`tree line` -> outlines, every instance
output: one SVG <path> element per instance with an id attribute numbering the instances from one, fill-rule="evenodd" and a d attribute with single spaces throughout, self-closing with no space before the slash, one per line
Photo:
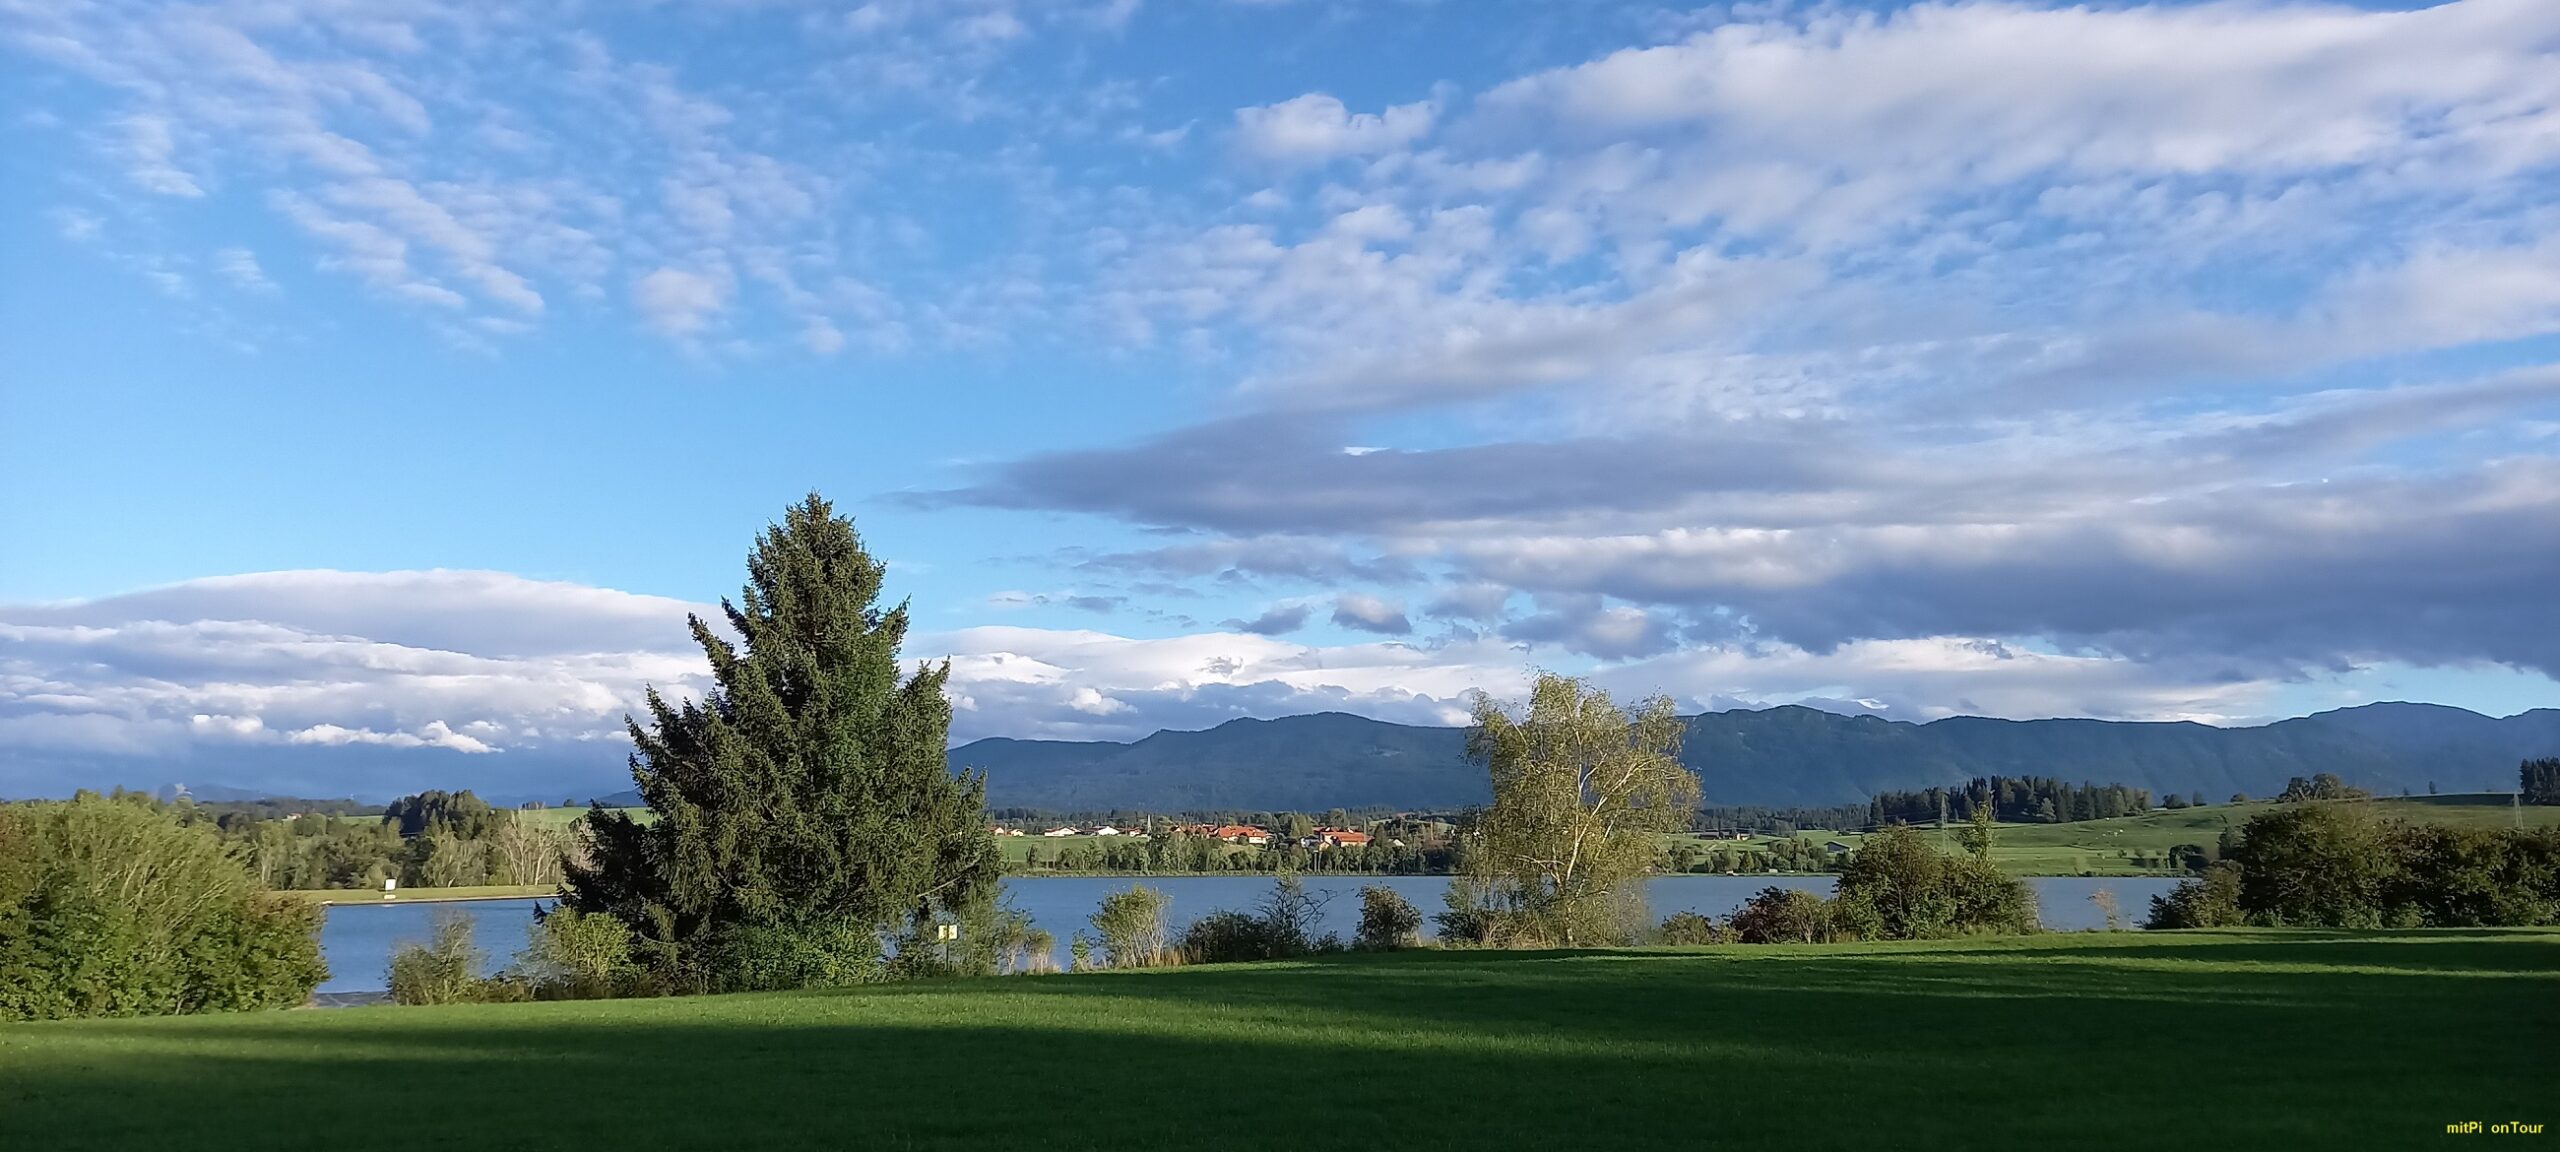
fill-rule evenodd
<path id="1" fill-rule="evenodd" d="M 1273 843 L 1241 848 L 1213 838 L 1163 830 L 1148 836 L 1075 841 L 1052 847 L 1036 840 L 1025 847 L 1024 870 L 1035 873 L 1089 873 L 1175 875 L 1335 873 L 1377 875 L 1427 875 L 1448 873 L 1455 853 L 1445 841 L 1434 843 L 1388 836 L 1380 825 L 1380 830 L 1370 844 L 1317 848 L 1302 847 L 1296 840 L 1275 832 Z"/>
<path id="2" fill-rule="evenodd" d="M 1969 821 L 1976 809 L 1987 809 L 1996 821 L 2010 823 L 2061 823 L 2139 815 L 2152 809 L 2152 792 L 2122 784 L 2075 783 L 2054 777 L 1996 776 L 1978 777 L 1959 787 L 1880 792 L 1871 798 L 1863 820 L 1868 827 L 1881 827 L 1893 823 L 1920 823 L 1938 820 Z"/>
<path id="3" fill-rule="evenodd" d="M 2384 928 L 2516 926 L 2560 923 L 2560 829 L 2467 828 L 2378 817 L 2368 805 L 2312 801 L 2256 815 L 2224 840 L 2221 859 L 2152 904 L 2148 927 L 2197 928 L 2249 925 Z"/>
<path id="4" fill-rule="evenodd" d="M 515 810 L 494 808 L 469 790 L 451 793 L 433 789 L 401 798 L 369 815 L 290 813 L 268 816 L 245 806 L 174 805 L 181 821 L 209 821 L 226 844 L 237 845 L 261 888 L 282 890 L 331 889 L 380 889 L 387 879 L 409 888 L 440 888 L 490 885 L 551 886 L 563 879 L 563 861 L 582 852 L 576 834 L 568 827 Z"/>

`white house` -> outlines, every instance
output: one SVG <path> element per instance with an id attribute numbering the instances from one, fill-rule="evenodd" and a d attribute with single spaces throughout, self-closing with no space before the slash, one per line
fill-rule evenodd
<path id="1" fill-rule="evenodd" d="M 1072 837 L 1080 834 L 1078 830 L 1072 827 L 1062 826 L 1050 829 L 1042 834 L 1047 837 Z"/>
<path id="2" fill-rule="evenodd" d="M 1095 828 L 1090 835 L 1107 837 L 1125 835 L 1123 831 L 1112 826 L 1105 825 Z"/>

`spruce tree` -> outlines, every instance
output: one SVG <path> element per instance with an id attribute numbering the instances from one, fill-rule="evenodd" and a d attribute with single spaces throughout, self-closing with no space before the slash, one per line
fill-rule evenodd
<path id="1" fill-rule="evenodd" d="M 719 984 L 713 942 L 737 928 L 807 933 L 810 939 L 877 938 L 904 924 L 916 933 L 939 916 L 992 899 L 999 862 L 983 806 L 984 776 L 951 774 L 946 761 L 948 663 L 901 675 L 899 649 L 909 622 L 905 603 L 884 611 L 877 606 L 885 566 L 868 555 L 852 524 L 814 492 L 757 539 L 740 602 L 723 602 L 735 645 L 699 617 L 688 618 L 715 680 L 705 699 L 670 705 L 652 688 L 646 696 L 647 724 L 629 718 L 632 775 L 654 821 L 591 807 L 592 860 L 569 870 L 565 902 L 581 912 L 610 914 L 631 925 L 663 972 L 687 984 Z"/>

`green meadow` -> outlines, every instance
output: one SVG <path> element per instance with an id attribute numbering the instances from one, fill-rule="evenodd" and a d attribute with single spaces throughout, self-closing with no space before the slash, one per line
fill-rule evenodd
<path id="1" fill-rule="evenodd" d="M 1272 964 L 934 982 L 833 992 L 23 1024 L 0 1027 L 0 1149 L 628 1148 L 1176 1148 L 1271 1143 L 1434 1148 L 2364 1148 L 2437 1146 L 2448 1123 L 2560 1120 L 2560 930 L 2068 934 L 1882 945 L 1561 952 L 1420 951 Z"/>

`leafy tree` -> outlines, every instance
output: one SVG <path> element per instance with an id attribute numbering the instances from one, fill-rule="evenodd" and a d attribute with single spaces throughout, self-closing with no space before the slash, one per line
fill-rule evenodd
<path id="1" fill-rule="evenodd" d="M 2522 803 L 2537 805 L 2560 805 L 2560 756 L 2522 761 L 2519 770 L 2519 786 Z"/>
<path id="2" fill-rule="evenodd" d="M 1988 806 L 1975 806 L 1966 826 L 1957 831 L 1958 842 L 1968 855 L 1977 860 L 1989 862 L 1994 833 L 1994 826 L 1991 811 Z"/>
<path id="3" fill-rule="evenodd" d="M 2240 904 L 2240 866 L 2231 862 L 2219 862 L 2208 867 L 2201 876 L 2183 881 L 2166 895 L 2153 897 L 2145 927 L 2151 929 L 2208 928 L 2237 926 L 2246 922 L 2247 917 Z"/>
<path id="4" fill-rule="evenodd" d="M 486 841 L 492 879 L 502 870 L 509 879 L 505 882 L 523 885 L 555 885 L 562 879 L 564 864 L 575 848 L 574 838 L 562 830 L 519 815 L 498 821 Z"/>
<path id="5" fill-rule="evenodd" d="M 508 975 L 524 986 L 535 999 L 597 999 L 630 996 L 647 991 L 647 974 L 633 958 L 630 926 L 609 915 L 585 915 L 564 907 L 540 914 L 528 930 L 528 947 L 517 955 Z"/>
<path id="6" fill-rule="evenodd" d="M 448 906 L 436 908 L 431 918 L 431 941 L 406 943 L 396 950 L 388 968 L 388 981 L 393 999 L 398 1004 L 417 1005 L 464 1003 L 522 998 L 508 993 L 513 989 L 508 982 L 482 979 L 479 972 L 488 958 L 474 940 L 474 921 L 467 912 Z"/>
<path id="7" fill-rule="evenodd" d="M 1516 718 L 1481 692 L 1474 701 L 1468 752 L 1489 770 L 1494 801 L 1478 823 L 1468 861 L 1476 877 L 1520 923 L 1518 933 L 1573 944 L 1625 940 L 1634 933 L 1642 899 L 1634 884 L 1652 867 L 1660 834 L 1684 828 L 1699 798 L 1699 779 L 1676 758 L 1682 725 L 1669 698 L 1655 697 L 1623 711 L 1604 692 L 1569 677 L 1543 673 L 1534 687 L 1524 715 Z"/>
<path id="8" fill-rule="evenodd" d="M 1731 916 L 1730 929 L 1741 943 L 1813 943 L 1833 939 L 1832 904 L 1814 892 L 1774 886 L 1762 889 Z"/>
<path id="9" fill-rule="evenodd" d="M 1358 946 L 1364 949 L 1387 950 L 1409 947 L 1418 942 L 1421 919 L 1420 911 L 1391 888 L 1372 885 L 1361 889 L 1362 905 L 1357 937 Z"/>
<path id="10" fill-rule="evenodd" d="M 302 1003 L 326 974 L 317 949 L 318 907 L 259 891 L 249 867 L 223 846 L 210 823 L 191 824 L 142 796 L 108 798 L 85 792 L 70 802 L 0 805 L 0 1020 L 168 1014 L 287 1007 Z"/>
<path id="11" fill-rule="evenodd" d="M 2555 883 L 2553 855 L 2535 837 L 2504 829 L 2470 829 L 2430 824 L 2393 823 L 2384 826 L 2393 867 L 2382 883 L 2383 920 L 2396 925 L 2447 927 L 2544 924 L 2560 920 L 2560 883 Z"/>
<path id="12" fill-rule="evenodd" d="M 2336 927 L 2376 927 L 2382 923 L 2383 889 L 2394 867 L 2382 827 L 2362 805 L 2317 803 L 2286 806 L 2252 818 L 2243 829 L 2239 843 L 2230 854 L 2241 866 L 2239 905 L 2254 919 L 2273 924 Z"/>
<path id="13" fill-rule="evenodd" d="M 1889 939 L 1928 938 L 1945 934 L 1954 917 L 1954 895 L 1945 875 L 1948 860 L 1910 826 L 1896 824 L 1866 838 L 1843 871 L 1837 890 L 1839 920 L 1862 937 Z"/>
<path id="14" fill-rule="evenodd" d="M 1167 959 L 1168 930 L 1164 916 L 1170 900 L 1163 892 L 1140 885 L 1108 895 L 1089 920 L 1108 966 L 1123 968 L 1156 966 Z"/>
<path id="15" fill-rule="evenodd" d="M 847 975 L 781 945 L 776 934 L 802 933 L 814 948 L 854 947 L 903 925 L 918 939 L 945 914 L 993 897 L 999 861 L 984 812 L 982 774 L 952 775 L 945 762 L 950 706 L 942 691 L 949 666 L 924 666 L 902 679 L 898 651 L 908 625 L 908 609 L 877 607 L 885 567 L 867 553 L 852 524 L 814 493 L 757 538 L 740 602 L 723 604 L 735 644 L 697 616 L 689 620 L 716 682 L 702 701 L 671 705 L 652 690 L 645 699 L 650 722 L 630 721 L 632 778 L 655 820 L 646 824 L 593 805 L 587 818 L 593 860 L 567 869 L 567 903 L 578 911 L 613 915 L 632 927 L 644 962 L 678 975 L 681 987 L 717 986 L 721 933 L 751 928 L 759 941 L 749 954 L 788 961 L 758 964 L 770 979 L 787 970 L 813 971 L 832 983 Z"/>
<path id="16" fill-rule="evenodd" d="M 439 827 L 462 839 L 479 839 L 499 817 L 489 805 L 468 789 L 455 793 L 431 790 L 403 797 L 384 808 L 383 821 L 396 826 L 400 837 L 413 839 Z"/>
<path id="17" fill-rule="evenodd" d="M 2370 790 L 2347 786 L 2335 773 L 2318 773 L 2307 780 L 2302 777 L 2292 777 L 2278 799 L 2280 803 L 2300 803 L 2304 802 L 2371 798 Z"/>

